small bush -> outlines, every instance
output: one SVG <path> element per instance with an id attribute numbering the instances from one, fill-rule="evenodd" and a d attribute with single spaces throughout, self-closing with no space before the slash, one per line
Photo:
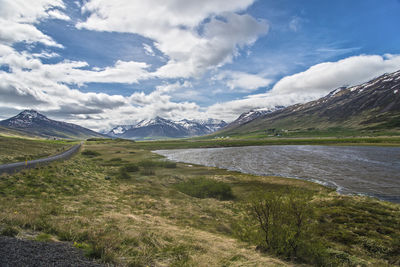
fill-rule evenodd
<path id="1" fill-rule="evenodd" d="M 137 164 L 140 166 L 144 168 L 153 168 L 157 166 L 158 164 L 158 162 L 150 160 L 145 160 L 141 161 Z"/>
<path id="2" fill-rule="evenodd" d="M 191 179 L 187 181 L 176 184 L 176 188 L 180 191 L 188 195 L 199 198 L 215 198 L 221 200 L 228 200 L 234 198 L 231 187 L 228 184 L 210 179 L 202 178 L 195 179 Z"/>
<path id="3" fill-rule="evenodd" d="M 101 155 L 99 152 L 91 150 L 86 150 L 80 153 L 83 155 L 89 157 L 96 157 Z"/>
<path id="4" fill-rule="evenodd" d="M 177 164 L 174 162 L 166 161 L 162 163 L 162 167 L 167 168 L 177 168 Z"/>
<path id="5" fill-rule="evenodd" d="M 123 167 L 119 168 L 119 170 L 117 176 L 118 179 L 122 179 L 124 180 L 129 179 L 131 178 L 129 174 L 125 168 L 126 167 Z"/>
<path id="6" fill-rule="evenodd" d="M 116 158 L 112 158 L 108 161 L 113 162 L 119 162 L 123 160 L 120 158 L 114 157 Z"/>
<path id="7" fill-rule="evenodd" d="M 152 169 L 148 168 L 144 168 L 140 173 L 140 174 L 148 176 L 151 175 L 155 175 L 155 171 Z"/>
<path id="8" fill-rule="evenodd" d="M 123 167 L 127 172 L 135 172 L 139 171 L 139 167 L 135 164 L 131 164 L 133 163 L 129 164 L 128 164 Z"/>

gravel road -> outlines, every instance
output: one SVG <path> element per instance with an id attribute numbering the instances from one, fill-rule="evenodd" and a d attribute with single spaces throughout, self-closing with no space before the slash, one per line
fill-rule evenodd
<path id="1" fill-rule="evenodd" d="M 81 251 L 67 243 L 59 242 L 43 242 L 17 239 L 12 237 L 0 236 L 0 266 L 4 267 L 25 266 L 29 267 L 38 266 L 48 267 L 53 266 L 76 266 L 89 267 L 106 266 L 93 261 L 85 257 Z"/>
<path id="2" fill-rule="evenodd" d="M 14 173 L 22 170 L 36 167 L 38 165 L 45 165 L 51 162 L 59 160 L 66 159 L 70 157 L 79 151 L 81 144 L 78 144 L 66 151 L 57 155 L 46 158 L 34 160 L 26 162 L 21 162 L 6 164 L 0 165 L 0 175 L 3 173 Z"/>

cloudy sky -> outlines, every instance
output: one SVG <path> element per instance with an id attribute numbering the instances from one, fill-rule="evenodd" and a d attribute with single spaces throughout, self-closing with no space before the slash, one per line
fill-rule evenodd
<path id="1" fill-rule="evenodd" d="M 130 124 L 137 120 L 159 116 L 171 119 L 194 119 L 217 118 L 229 121 L 250 109 L 269 108 L 279 105 L 285 106 L 318 98 L 338 87 L 359 84 L 387 72 L 400 70 L 400 0 L 394 0 L 279 0 L 145 0 L 31 0 L 0 0 L 0 119 L 6 119 L 24 109 L 35 109 L 54 119 L 69 121 L 96 130 L 103 130 L 119 124 Z"/>

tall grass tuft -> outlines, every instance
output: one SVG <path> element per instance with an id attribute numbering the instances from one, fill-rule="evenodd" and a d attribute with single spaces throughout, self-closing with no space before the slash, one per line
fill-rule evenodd
<path id="1" fill-rule="evenodd" d="M 211 179 L 203 178 L 195 178 L 176 184 L 175 187 L 180 191 L 188 195 L 199 198 L 215 198 L 221 200 L 229 200 L 234 198 L 231 187 L 229 184 Z"/>
<path id="2" fill-rule="evenodd" d="M 89 157 L 96 157 L 101 155 L 99 152 L 91 150 L 86 150 L 80 153 L 83 155 Z"/>

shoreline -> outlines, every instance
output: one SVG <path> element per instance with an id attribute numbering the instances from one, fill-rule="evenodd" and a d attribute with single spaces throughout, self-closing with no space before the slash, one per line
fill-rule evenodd
<path id="1" fill-rule="evenodd" d="M 351 191 L 344 186 L 338 184 L 334 181 L 325 181 L 314 178 L 295 176 L 288 176 L 277 174 L 267 174 L 259 173 L 248 171 L 244 171 L 240 168 L 236 169 L 232 167 L 224 167 L 212 165 L 201 164 L 189 161 L 184 161 L 178 160 L 168 156 L 159 152 L 166 151 L 172 151 L 175 149 L 161 149 L 159 150 L 152 150 L 151 152 L 160 156 L 168 160 L 173 161 L 177 163 L 190 164 L 194 164 L 199 166 L 216 168 L 222 170 L 233 172 L 237 172 L 242 174 L 253 175 L 263 177 L 274 177 L 286 179 L 291 179 L 305 181 L 320 185 L 328 189 L 333 190 L 340 195 L 349 196 L 354 196 L 367 197 L 375 199 L 400 205 L 400 196 L 382 196 L 361 192 L 342 192 L 347 190 Z M 207 149 L 205 148 L 183 148 L 186 149 Z M 285 146 L 299 146 L 297 145 L 282 145 Z M 206 148 L 209 149 L 221 149 L 219 148 Z M 347 147 L 359 147 L 357 146 L 346 146 Z M 183 150 L 182 148 L 175 150 Z M 369 147 L 368 145 L 364 147 Z M 376 147 L 375 145 L 371 147 Z"/>

